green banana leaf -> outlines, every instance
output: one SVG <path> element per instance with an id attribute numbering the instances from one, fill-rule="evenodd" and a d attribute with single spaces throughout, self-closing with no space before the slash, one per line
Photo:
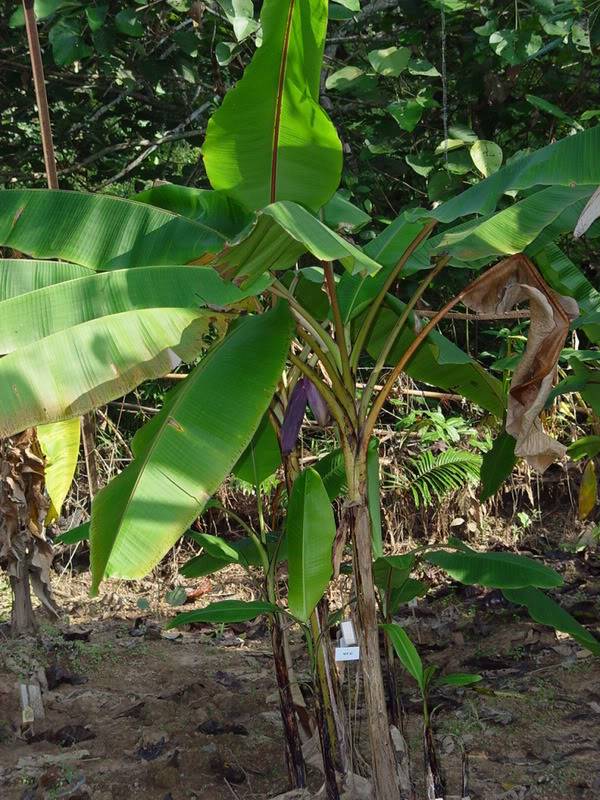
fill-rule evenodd
<path id="1" fill-rule="evenodd" d="M 504 596 L 511 602 L 526 607 L 531 617 L 537 622 L 554 628 L 569 635 L 584 647 L 595 655 L 600 656 L 600 642 L 579 623 L 565 610 L 537 588 L 531 587 L 518 589 L 503 589 Z"/>
<path id="2" fill-rule="evenodd" d="M 59 517 L 62 506 L 73 481 L 77 465 L 80 443 L 80 417 L 72 419 L 38 426 L 37 431 L 38 440 L 46 459 L 45 470 L 45 483 L 47 492 L 50 499 L 50 506 L 46 518 L 46 524 L 52 523 Z"/>
<path id="3" fill-rule="evenodd" d="M 347 493 L 347 484 L 344 459 L 342 449 L 336 448 L 324 456 L 314 463 L 313 467 L 320 475 L 331 502 L 341 495 Z"/>
<path id="4" fill-rule="evenodd" d="M 406 582 L 410 575 L 414 565 L 415 557 L 412 553 L 402 555 L 377 557 L 373 564 L 373 578 L 374 582 L 377 587 L 386 591 L 393 588 L 401 588 Z"/>
<path id="5" fill-rule="evenodd" d="M 250 212 L 225 192 L 190 187 L 167 183 L 154 187 L 135 195 L 130 199 L 170 211 L 206 225 L 217 230 L 222 233 L 228 238 L 234 237 L 250 223 L 252 216 Z"/>
<path id="6" fill-rule="evenodd" d="M 205 608 L 179 614 L 167 623 L 166 628 L 172 628 L 192 623 L 213 623 L 218 624 L 237 623 L 251 620 L 263 614 L 275 613 L 279 610 L 277 606 L 264 601 L 252 601 L 226 600 L 212 603 Z"/>
<path id="7" fill-rule="evenodd" d="M 465 584 L 476 584 L 490 588 L 515 589 L 531 586 L 549 588 L 560 586 L 563 582 L 560 575 L 543 564 L 525 557 L 506 552 L 480 552 L 465 548 L 457 552 L 437 551 L 427 553 L 426 560 L 447 572 L 453 578 Z"/>
<path id="8" fill-rule="evenodd" d="M 127 312 L 93 320 L 53 334 L 16 350 L 0 359 L 0 437 L 6 437 L 31 426 L 68 419 L 78 416 L 126 394 L 145 380 L 159 377 L 169 372 L 177 360 L 192 361 L 202 349 L 212 313 L 193 309 L 152 308 Z"/>
<path id="9" fill-rule="evenodd" d="M 221 252 L 215 257 L 202 259 L 202 263 L 208 263 L 229 279 L 245 278 L 244 285 L 254 280 L 268 270 L 283 270 L 293 265 L 303 253 L 309 252 L 321 261 L 339 260 L 349 272 L 373 272 L 379 271 L 379 264 L 367 256 L 359 249 L 330 229 L 303 207 L 294 202 L 282 201 L 271 204 L 258 213 L 252 225 L 246 229 Z"/>
<path id="10" fill-rule="evenodd" d="M 497 203 L 506 192 L 522 190 L 537 186 L 590 187 L 590 194 L 600 185 L 600 161 L 597 156 L 600 151 L 600 126 L 585 131 L 558 141 L 532 153 L 516 159 L 486 179 L 438 206 L 428 215 L 443 222 L 451 222 L 461 217 L 472 214 L 487 214 L 493 211 Z"/>
<path id="11" fill-rule="evenodd" d="M 428 588 L 427 584 L 419 580 L 411 578 L 407 578 L 405 582 L 399 587 L 391 590 L 387 599 L 387 609 L 388 614 L 393 614 L 397 613 L 401 605 L 408 603 L 418 597 L 423 597 L 427 594 Z"/>
<path id="12" fill-rule="evenodd" d="M 584 458 L 595 458 L 600 452 L 600 436 L 596 435 L 590 435 L 581 437 L 572 442 L 567 449 L 567 453 L 572 461 L 578 461 Z"/>
<path id="13" fill-rule="evenodd" d="M 223 552 L 220 556 L 214 546 L 211 553 L 206 550 L 200 554 L 191 558 L 181 567 L 180 572 L 184 577 L 191 578 L 202 577 L 216 572 L 232 563 L 237 563 L 245 568 L 262 566 L 262 562 L 254 542 L 249 536 L 241 539 L 226 543 L 228 547 L 235 551 L 236 557 L 227 557 Z M 276 555 L 278 564 L 287 560 L 287 538 L 284 533 L 282 538 L 276 534 L 268 534 L 266 548 L 270 560 Z M 201 544 L 203 543 L 195 532 L 192 537 Z"/>
<path id="14" fill-rule="evenodd" d="M 503 417 L 505 406 L 505 393 L 501 382 L 492 376 L 475 361 L 437 331 L 433 331 L 418 349 L 406 367 L 406 371 L 412 378 L 463 396 L 499 417 Z M 388 296 L 388 302 L 393 308 L 383 308 L 377 317 L 367 348 L 370 355 L 375 359 L 396 322 L 404 306 L 400 301 Z M 406 325 L 391 350 L 386 363 L 392 365 L 396 364 L 415 336 L 412 325 Z"/>
<path id="15" fill-rule="evenodd" d="M 491 216 L 461 225 L 444 233 L 433 242 L 439 252 L 447 252 L 465 261 L 501 255 L 508 255 L 522 252 L 538 238 L 546 228 L 552 225 L 562 218 L 565 229 L 560 231 L 560 226 L 554 226 L 554 236 L 566 231 L 570 228 L 570 215 L 562 216 L 571 206 L 581 210 L 596 188 L 591 186 L 576 187 L 566 186 L 552 186 L 529 195 L 520 201 Z"/>
<path id="16" fill-rule="evenodd" d="M 26 259 L 0 259 L 0 301 L 4 300 L 62 282 L 92 275 L 93 271 L 86 267 L 63 262 L 30 260 Z"/>
<path id="17" fill-rule="evenodd" d="M 58 544 L 73 545 L 89 539 L 90 531 L 89 533 L 90 525 L 89 521 L 57 536 L 52 540 L 54 544 Z"/>
<path id="18" fill-rule="evenodd" d="M 147 574 L 187 529 L 228 474 L 250 441 L 270 402 L 285 363 L 293 328 L 293 320 L 286 304 L 279 302 L 274 309 L 264 314 L 245 318 L 220 341 L 180 385 L 169 394 L 160 413 L 135 436 L 133 443 L 134 461 L 96 496 L 92 508 L 91 542 L 93 587 L 95 592 L 104 576 L 138 578 Z"/>
<path id="19" fill-rule="evenodd" d="M 166 264 L 184 264 L 199 258 L 207 252 L 217 252 L 225 246 L 226 238 L 222 232 L 206 225 L 145 204 L 106 195 L 93 195 L 75 191 L 14 189 L 0 191 L 0 246 L 12 247 L 21 252 L 38 259 L 57 258 L 97 270 Z"/>
<path id="20" fill-rule="evenodd" d="M 328 0 L 265 0 L 260 16 L 263 38 L 241 80 L 227 94 L 222 104 L 209 121 L 203 152 L 207 174 L 214 189 L 225 190 L 249 208 L 257 210 L 276 200 L 294 200 L 316 211 L 331 198 L 339 183 L 342 165 L 342 147 L 332 123 L 319 104 L 320 76 L 327 22 Z"/>
<path id="21" fill-rule="evenodd" d="M 577 302 L 582 316 L 600 311 L 600 294 L 580 270 L 556 245 L 551 243 L 535 254 L 534 261 L 548 284 L 557 292 L 574 298 Z M 600 323 L 583 324 L 583 330 L 590 340 L 596 344 L 600 343 Z"/>
<path id="22" fill-rule="evenodd" d="M 381 626 L 390 639 L 397 655 L 403 665 L 412 677 L 416 680 L 422 692 L 425 692 L 425 679 L 422 661 L 414 645 L 404 630 L 399 624 L 385 624 Z"/>
<path id="23" fill-rule="evenodd" d="M 356 233 L 366 226 L 371 219 L 370 215 L 363 210 L 352 203 L 340 192 L 336 192 L 333 196 L 323 207 L 323 220 L 327 226 L 341 233 Z"/>
<path id="24" fill-rule="evenodd" d="M 306 623 L 326 590 L 332 574 L 332 548 L 336 533 L 336 526 L 331 504 L 321 477 L 314 469 L 306 469 L 295 480 L 289 502 L 287 520 L 288 562 L 288 604 L 291 615 Z"/>
<path id="25" fill-rule="evenodd" d="M 233 474 L 238 478 L 254 486 L 258 486 L 275 473 L 281 463 L 281 451 L 276 433 L 267 413 L 263 418 L 252 440 L 232 470 Z"/>
<path id="26" fill-rule="evenodd" d="M 485 501 L 494 495 L 511 473 L 517 462 L 515 451 L 516 440 L 504 430 L 496 437 L 490 450 L 485 453 L 482 458 L 480 473 L 481 485 L 480 500 Z"/>
<path id="27" fill-rule="evenodd" d="M 0 353 L 6 353 L 50 335 L 99 318 L 143 308 L 197 308 L 208 305 L 214 310 L 236 303 L 263 289 L 268 281 L 257 281 L 245 291 L 223 281 L 212 268 L 188 266 L 143 267 L 100 273 L 89 273 L 87 277 L 62 282 L 0 302 Z"/>

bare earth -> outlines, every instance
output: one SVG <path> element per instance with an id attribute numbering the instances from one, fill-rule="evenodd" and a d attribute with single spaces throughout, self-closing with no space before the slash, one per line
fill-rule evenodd
<path id="1" fill-rule="evenodd" d="M 58 593 L 69 619 L 45 628 L 42 646 L 2 638 L 0 658 L 0 796 L 2 800 L 67 797 L 100 800 L 211 800 L 267 798 L 285 791 L 287 784 L 277 700 L 266 627 L 260 622 L 231 631 L 192 630 L 172 640 L 160 636 L 166 615 L 174 611 L 163 604 L 140 612 L 131 584 L 109 584 L 101 599 L 89 600 L 85 575 L 59 580 Z M 448 780 L 448 794 L 459 795 L 462 749 L 469 754 L 471 800 L 596 798 L 600 797 L 600 663 L 568 639 L 530 621 L 494 592 L 456 588 L 438 590 L 436 598 L 423 601 L 403 619 L 425 662 L 437 663 L 443 671 L 475 671 L 485 677 L 476 689 L 447 689 L 432 698 L 439 756 Z M 564 573 L 565 585 L 558 599 L 597 633 L 600 568 L 598 557 L 562 555 L 553 564 Z M 26 734 L 21 726 L 17 679 L 38 666 L 48 667 L 50 680 L 59 684 L 43 693 L 46 716 Z M 420 704 L 411 679 L 404 677 L 403 691 L 418 799 L 421 795 Z M 201 605 L 231 595 L 233 585 L 240 596 L 253 596 L 248 579 L 230 568 L 197 603 Z M 292 653 L 298 654 L 297 675 L 300 682 L 307 680 L 302 643 L 292 637 Z M 74 628 L 90 640 L 65 642 L 60 633 Z M 355 686 L 355 667 L 346 671 L 344 694 L 352 694 Z M 360 738 L 362 716 L 352 701 L 354 734 Z M 320 786 L 318 771 L 309 769 L 312 789 Z"/>

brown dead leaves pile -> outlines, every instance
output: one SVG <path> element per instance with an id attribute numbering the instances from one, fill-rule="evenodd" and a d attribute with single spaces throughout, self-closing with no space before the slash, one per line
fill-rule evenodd
<path id="1" fill-rule="evenodd" d="M 545 283 L 532 262 L 524 254 L 517 254 L 501 261 L 472 283 L 461 297 L 464 304 L 478 313 L 486 314 L 503 313 L 511 310 L 521 303 L 528 303 L 530 312 L 530 326 L 525 352 L 513 375 L 509 394 L 506 429 L 516 440 L 515 454 L 524 458 L 537 470 L 543 471 L 553 462 L 565 456 L 566 448 L 543 431 L 540 416 L 553 385 L 559 357 L 569 330 L 570 321 L 578 315 L 578 305 L 574 299 L 558 294 Z"/>
<path id="2" fill-rule="evenodd" d="M 18 575 L 17 564 L 26 562 L 32 588 L 42 604 L 53 614 L 57 613 L 50 591 L 50 568 L 52 561 L 52 549 L 44 534 L 44 521 L 50 504 L 44 493 L 44 460 L 34 429 L 30 428 L 21 434 L 0 442 L 0 567 L 13 577 Z"/>

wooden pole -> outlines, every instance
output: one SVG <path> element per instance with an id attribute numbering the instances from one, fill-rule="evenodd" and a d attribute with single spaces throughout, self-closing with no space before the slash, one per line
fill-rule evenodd
<path id="1" fill-rule="evenodd" d="M 54 190 L 59 188 L 55 154 L 52 133 L 48 100 L 46 91 L 43 64 L 34 7 L 34 0 L 23 0 L 25 20 L 38 114 L 39 118 L 43 153 L 48 188 Z M 93 412 L 83 416 L 81 423 L 81 431 L 89 490 L 92 500 L 99 490 L 100 483 L 95 455 L 95 417 Z"/>
<path id="2" fill-rule="evenodd" d="M 34 0 L 23 0 L 25 23 L 28 41 L 38 113 L 40 124 L 43 152 L 48 188 L 53 189 L 58 189 L 58 181 L 49 110 L 45 84 L 43 65 L 34 8 Z"/>

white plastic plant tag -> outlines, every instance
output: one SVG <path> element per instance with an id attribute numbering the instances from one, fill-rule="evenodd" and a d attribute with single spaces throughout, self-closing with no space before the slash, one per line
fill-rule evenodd
<path id="1" fill-rule="evenodd" d="M 335 647 L 335 661 L 355 661 L 360 659 L 360 648 L 357 646 L 346 646 L 342 647 Z"/>
<path id="2" fill-rule="evenodd" d="M 350 646 L 356 645 L 357 641 L 355 632 L 353 624 L 351 620 L 345 620 L 340 623 L 341 632 L 345 645 Z"/>

